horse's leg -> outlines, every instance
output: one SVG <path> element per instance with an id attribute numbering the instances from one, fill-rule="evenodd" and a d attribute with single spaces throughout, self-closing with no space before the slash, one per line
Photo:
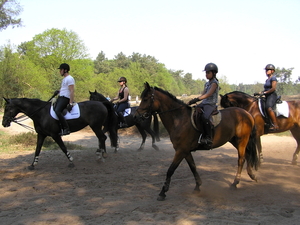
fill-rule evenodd
<path id="1" fill-rule="evenodd" d="M 145 143 L 147 135 L 144 129 L 140 123 L 137 123 L 135 124 L 142 137 L 142 142 L 138 150 L 136 151 L 142 151 L 144 148 Z"/>
<path id="2" fill-rule="evenodd" d="M 249 139 L 245 140 L 246 139 L 242 140 L 239 138 L 237 138 L 238 142 L 239 143 L 233 143 L 231 142 L 236 148 L 238 152 L 238 167 L 236 175 L 234 181 L 231 186 L 232 188 L 236 188 L 237 184 L 239 184 L 241 178 L 241 174 L 242 170 L 245 160 L 245 155 L 246 147 L 248 140 Z"/>
<path id="3" fill-rule="evenodd" d="M 196 185 L 194 189 L 195 191 L 200 192 L 200 186 L 202 183 L 201 179 L 196 169 L 195 163 L 193 157 L 191 153 L 190 152 L 186 158 L 185 158 L 193 174 L 195 179 Z"/>
<path id="4" fill-rule="evenodd" d="M 165 200 L 166 195 L 165 193 L 169 190 L 169 186 L 171 181 L 171 177 L 174 173 L 177 168 L 183 159 L 184 157 L 182 153 L 178 151 L 176 151 L 173 161 L 168 169 L 166 179 L 161 191 L 157 199 L 158 201 L 162 201 Z"/>
<path id="5" fill-rule="evenodd" d="M 263 163 L 263 158 L 262 147 L 261 140 L 260 136 L 257 136 L 256 139 L 256 144 L 260 159 L 260 163 Z"/>
<path id="6" fill-rule="evenodd" d="M 151 129 L 151 125 L 150 123 L 148 124 L 147 122 L 147 126 L 144 126 L 144 129 L 151 135 L 152 139 L 152 146 L 155 150 L 159 151 L 159 149 L 157 145 L 155 144 L 156 136 L 155 132 Z"/>
<path id="7" fill-rule="evenodd" d="M 294 128 L 290 130 L 297 143 L 297 147 L 293 155 L 292 164 L 293 165 L 297 165 L 298 153 L 299 155 L 300 147 L 300 129 L 297 127 L 298 128 Z"/>
<path id="8" fill-rule="evenodd" d="M 34 158 L 33 163 L 29 166 L 28 167 L 29 170 L 34 170 L 36 165 L 37 165 L 41 149 L 43 144 L 46 137 L 47 136 L 38 133 L 37 136 L 37 142 Z"/>
<path id="9" fill-rule="evenodd" d="M 52 135 L 53 140 L 58 144 L 61 149 L 67 157 L 70 163 L 69 163 L 68 167 L 72 168 L 73 166 L 74 168 L 73 158 L 70 154 L 61 138 L 61 136 L 57 135 L 53 136 Z"/>
<path id="10" fill-rule="evenodd" d="M 107 159 L 106 147 L 105 142 L 107 138 L 103 131 L 102 130 L 100 125 L 100 129 L 96 126 L 97 127 L 92 126 L 94 127 L 91 127 L 94 132 L 96 135 L 98 139 L 98 143 L 99 149 L 97 149 L 96 154 L 98 157 L 98 159 L 102 159 L 103 163 L 105 160 L 106 157 Z"/>

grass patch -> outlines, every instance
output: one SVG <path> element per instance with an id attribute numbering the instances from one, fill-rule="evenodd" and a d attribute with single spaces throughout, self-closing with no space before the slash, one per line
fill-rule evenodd
<path id="1" fill-rule="evenodd" d="M 30 150 L 35 149 L 37 140 L 37 134 L 33 132 L 26 132 L 14 135 L 9 135 L 2 131 L 0 131 L 0 139 L 1 137 L 0 146 L 0 152 L 9 152 L 17 150 Z M 46 138 L 43 145 L 42 150 L 49 150 L 60 149 L 59 147 L 54 140 L 50 137 L 46 137 Z M 74 149 L 81 150 L 84 148 L 80 145 L 78 145 L 68 142 L 64 142 L 68 150 Z"/>

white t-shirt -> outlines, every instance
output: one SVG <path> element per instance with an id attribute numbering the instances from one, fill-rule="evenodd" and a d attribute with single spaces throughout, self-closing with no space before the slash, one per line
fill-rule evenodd
<path id="1" fill-rule="evenodd" d="M 61 87 L 59 95 L 62 96 L 69 98 L 70 98 L 70 93 L 69 86 L 71 85 L 75 85 L 75 81 L 73 77 L 71 75 L 67 75 L 69 76 L 64 77 L 61 84 Z"/>

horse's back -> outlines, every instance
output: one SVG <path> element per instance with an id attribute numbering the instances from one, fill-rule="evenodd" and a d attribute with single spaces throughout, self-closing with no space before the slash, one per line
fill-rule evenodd
<path id="1" fill-rule="evenodd" d="M 221 110 L 220 111 L 222 116 L 222 120 L 221 121 L 226 124 L 230 124 L 238 126 L 246 123 L 250 126 L 253 127 L 254 125 L 254 119 L 252 115 L 250 113 L 243 109 L 238 107 L 228 107 L 230 108 L 225 108 Z"/>

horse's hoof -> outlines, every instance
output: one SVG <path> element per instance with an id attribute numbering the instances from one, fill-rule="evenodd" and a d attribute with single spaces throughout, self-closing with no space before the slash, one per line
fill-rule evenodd
<path id="1" fill-rule="evenodd" d="M 117 148 L 116 146 L 114 153 L 117 153 L 119 150 L 118 146 Z"/>
<path id="2" fill-rule="evenodd" d="M 28 167 L 29 170 L 34 170 L 36 168 L 32 165 L 31 165 L 29 166 Z"/>
<path id="3" fill-rule="evenodd" d="M 159 148 L 154 144 L 151 146 L 157 151 L 159 151 Z"/>
<path id="4" fill-rule="evenodd" d="M 236 184 L 231 184 L 230 187 L 231 190 L 236 190 L 237 188 Z"/>
<path id="5" fill-rule="evenodd" d="M 157 200 L 160 201 L 164 201 L 166 197 L 164 196 L 158 196 Z"/>
<path id="6" fill-rule="evenodd" d="M 139 151 L 139 152 L 143 150 L 143 148 L 140 148 L 136 150 Z"/>
<path id="7" fill-rule="evenodd" d="M 291 165 L 292 164 L 293 165 L 297 165 L 297 161 L 292 161 Z"/>
<path id="8" fill-rule="evenodd" d="M 103 158 L 107 158 L 108 156 L 109 155 L 105 152 L 103 152 L 102 156 Z"/>
<path id="9" fill-rule="evenodd" d="M 69 163 L 68 167 L 70 168 L 74 168 L 75 167 L 74 163 Z"/>

